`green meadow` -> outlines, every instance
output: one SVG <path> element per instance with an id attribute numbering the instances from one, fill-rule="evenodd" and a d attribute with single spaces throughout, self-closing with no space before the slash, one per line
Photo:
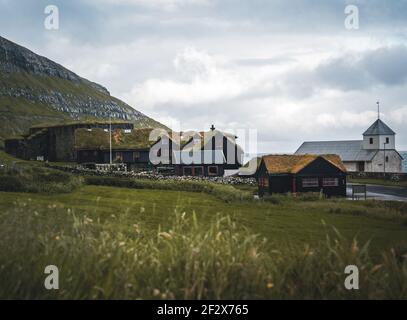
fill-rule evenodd
<path id="1" fill-rule="evenodd" d="M 353 201 L 342 199 L 321 199 L 316 195 L 307 195 L 302 197 L 278 196 L 257 200 L 252 197 L 253 188 L 225 186 L 196 182 L 160 182 L 114 178 L 80 177 L 47 168 L 43 166 L 21 162 L 17 168 L 2 168 L 0 174 L 0 273 L 0 299 L 255 299 L 407 299 L 407 204 L 399 202 Z M 59 290 L 45 290 L 44 285 L 44 267 L 55 264 L 59 270 Z M 352 291 L 344 287 L 346 265 L 355 265 L 359 267 L 360 289 Z"/>

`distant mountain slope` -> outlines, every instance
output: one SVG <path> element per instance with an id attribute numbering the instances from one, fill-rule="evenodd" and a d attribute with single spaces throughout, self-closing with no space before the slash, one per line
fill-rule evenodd
<path id="1" fill-rule="evenodd" d="M 96 118 L 101 119 L 106 119 L 110 116 L 116 119 L 128 120 L 134 122 L 136 127 L 164 127 L 163 125 L 132 108 L 122 101 L 111 96 L 107 89 L 99 85 L 81 77 L 60 65 L 4 38 L 0 37 L 0 141 L 9 136 L 19 135 L 27 131 L 30 125 L 44 123 L 54 123 L 72 119 L 79 120 Z"/>

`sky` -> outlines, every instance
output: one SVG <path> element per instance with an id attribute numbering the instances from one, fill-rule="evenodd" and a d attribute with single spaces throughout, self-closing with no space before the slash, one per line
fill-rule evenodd
<path id="1" fill-rule="evenodd" d="M 377 100 L 381 106 L 381 118 L 397 133 L 396 142 L 398 150 L 407 150 L 407 0 L 289 0 L 34 0 L 0 0 L 0 35 L 26 47 L 61 64 L 83 77 L 107 87 L 111 94 L 123 100 L 136 109 L 173 128 L 200 130 L 208 129 L 212 123 L 220 130 L 257 130 L 259 153 L 290 153 L 295 151 L 303 141 L 326 140 L 360 140 L 364 131 L 377 119 Z M 59 30 L 49 30 L 44 27 L 45 9 L 49 5 L 56 5 L 59 10 Z M 349 15 L 345 10 L 351 4 L 358 9 L 358 28 L 348 29 L 345 22 Z"/>

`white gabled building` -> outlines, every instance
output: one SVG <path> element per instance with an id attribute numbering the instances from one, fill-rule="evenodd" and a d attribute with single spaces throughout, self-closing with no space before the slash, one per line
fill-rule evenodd
<path id="1" fill-rule="evenodd" d="M 402 161 L 403 159 L 396 149 L 395 142 L 395 132 L 391 129 L 379 118 L 363 133 L 363 140 L 343 141 L 324 141 L 304 142 L 294 154 L 335 154 L 339 155 L 349 172 L 377 172 L 398 173 L 402 172 Z"/>

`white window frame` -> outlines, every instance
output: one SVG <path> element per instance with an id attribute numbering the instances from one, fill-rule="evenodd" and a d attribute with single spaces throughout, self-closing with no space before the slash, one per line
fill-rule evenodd
<path id="1" fill-rule="evenodd" d="M 339 180 L 338 178 L 330 177 L 325 177 L 327 178 L 323 178 L 323 187 L 338 187 L 339 185 Z"/>
<path id="2" fill-rule="evenodd" d="M 317 177 L 313 178 L 314 177 L 311 177 L 307 178 L 302 178 L 302 187 L 305 188 L 310 188 L 319 187 L 319 179 Z"/>

